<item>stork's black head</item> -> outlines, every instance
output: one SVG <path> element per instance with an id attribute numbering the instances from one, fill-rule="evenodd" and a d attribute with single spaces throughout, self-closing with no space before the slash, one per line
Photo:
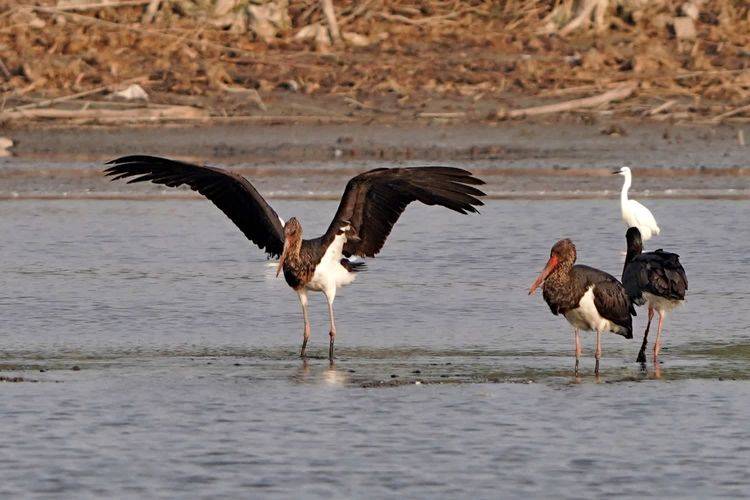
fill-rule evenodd
<path id="1" fill-rule="evenodd" d="M 626 237 L 628 248 L 638 248 L 639 254 L 642 250 L 643 245 L 641 233 L 637 227 L 629 227 L 626 233 Z"/>
<path id="2" fill-rule="evenodd" d="M 626 263 L 636 256 L 642 253 L 643 249 L 643 246 L 641 234 L 637 227 L 629 227 L 626 233 L 627 249 Z"/>

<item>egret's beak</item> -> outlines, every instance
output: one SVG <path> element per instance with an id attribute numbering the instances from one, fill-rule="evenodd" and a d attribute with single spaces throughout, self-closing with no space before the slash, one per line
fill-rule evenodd
<path id="1" fill-rule="evenodd" d="M 612 171 L 613 176 L 614 175 L 621 174 L 623 170 L 619 169 L 618 170 Z"/>
<path id="2" fill-rule="evenodd" d="M 559 259 L 556 255 L 552 255 L 548 261 L 545 267 L 542 271 L 539 276 L 530 288 L 528 294 L 530 295 L 534 294 L 536 290 L 543 282 L 559 263 Z"/>
<path id="3" fill-rule="evenodd" d="M 285 239 L 282 253 L 280 257 L 278 265 L 276 271 L 276 277 L 278 277 L 283 267 L 283 265 L 288 254 L 290 246 L 289 244 L 289 240 Z"/>

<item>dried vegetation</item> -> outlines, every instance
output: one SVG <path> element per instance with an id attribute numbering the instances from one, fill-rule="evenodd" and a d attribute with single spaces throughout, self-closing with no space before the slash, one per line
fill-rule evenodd
<path id="1" fill-rule="evenodd" d="M 417 0 L 75 0 L 21 2 L 0 0 L 0 120 L 56 119 L 103 122 L 224 119 L 281 121 L 302 119 L 341 120 L 403 118 L 493 120 L 559 112 L 615 113 L 661 120 L 740 121 L 750 118 L 750 4 L 745 0 L 468 0 L 421 1 Z M 144 93 L 112 95 L 134 84 Z"/>

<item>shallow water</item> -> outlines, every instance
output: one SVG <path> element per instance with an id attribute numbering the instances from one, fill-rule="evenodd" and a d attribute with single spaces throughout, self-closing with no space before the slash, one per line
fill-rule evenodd
<path id="1" fill-rule="evenodd" d="M 298 301 L 257 250 L 212 204 L 200 201 L 0 201 L 0 233 L 4 236 L 0 266 L 0 376 L 24 381 L 0 384 L 1 446 L 0 495 L 151 497 L 277 496 L 282 497 L 453 497 L 468 493 L 478 497 L 556 495 L 573 498 L 609 495 L 677 497 L 738 496 L 749 493 L 750 338 L 746 306 L 750 294 L 748 201 L 649 200 L 664 233 L 646 245 L 679 252 L 690 279 L 689 301 L 667 319 L 661 366 L 643 372 L 635 362 L 646 311 L 636 318 L 636 339 L 605 335 L 601 378 L 593 377 L 593 336 L 585 335 L 581 377 L 573 377 L 572 335 L 565 320 L 552 316 L 540 296 L 525 295 L 555 240 L 569 235 L 578 245 L 579 261 L 620 275 L 624 234 L 615 200 L 490 201 L 479 216 L 460 216 L 435 208 L 410 207 L 396 226 L 382 254 L 337 297 L 337 363 L 331 368 L 327 361 L 327 322 L 322 295 L 311 296 L 314 358 L 303 364 L 297 357 L 302 327 Z M 281 216 L 300 215 L 308 237 L 320 234 L 336 209 L 332 201 L 274 201 Z"/>

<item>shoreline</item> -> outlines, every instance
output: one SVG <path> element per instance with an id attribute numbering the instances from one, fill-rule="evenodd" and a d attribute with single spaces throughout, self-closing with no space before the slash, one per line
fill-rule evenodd
<path id="1" fill-rule="evenodd" d="M 184 195 L 166 194 L 155 195 L 132 193 L 64 193 L 60 194 L 0 194 L 0 202 L 17 201 L 58 201 L 62 200 L 81 201 L 206 201 L 203 197 L 189 193 Z M 556 192 L 540 193 L 494 193 L 490 192 L 481 199 L 496 201 L 556 201 L 579 200 L 611 200 L 619 197 L 619 193 L 583 192 L 577 193 Z M 645 192 L 631 192 L 632 195 L 642 199 L 661 200 L 710 200 L 733 201 L 750 201 L 750 190 L 744 190 L 740 192 L 717 192 L 713 193 L 699 192 L 668 193 L 664 192 L 649 193 Z M 342 198 L 340 193 L 320 194 L 306 194 L 302 193 L 284 194 L 266 193 L 263 197 L 269 200 L 308 201 L 338 201 Z"/>
<path id="2" fill-rule="evenodd" d="M 174 193 L 164 195 L 158 187 L 109 183 L 100 173 L 106 161 L 128 154 L 151 154 L 229 168 L 251 179 L 264 196 L 279 199 L 337 199 L 347 179 L 370 168 L 442 164 L 466 168 L 487 181 L 486 190 L 489 199 L 557 199 L 606 198 L 616 196 L 622 183 L 609 174 L 624 164 L 637 170 L 632 195 L 644 198 L 750 199 L 750 164 L 747 147 L 738 140 L 738 132 L 744 129 L 732 126 L 673 125 L 617 121 L 586 123 L 578 121 L 544 121 L 485 124 L 423 124 L 419 123 L 327 125 L 235 125 L 110 128 L 105 127 L 10 129 L 0 130 L 0 135 L 12 138 L 11 157 L 0 158 L 0 199 L 94 199 L 120 197 L 131 199 L 170 198 Z"/>
<path id="3" fill-rule="evenodd" d="M 0 135 L 11 139 L 15 143 L 9 150 L 13 158 L 58 161 L 105 161 L 116 155 L 142 153 L 176 156 L 220 163 L 252 165 L 283 162 L 312 162 L 377 160 L 381 161 L 452 160 L 538 161 L 543 166 L 555 155 L 558 165 L 568 160 L 592 160 L 586 156 L 592 153 L 606 153 L 610 160 L 671 167 L 748 166 L 744 137 L 750 137 L 750 125 L 673 124 L 611 118 L 591 121 L 581 119 L 525 120 L 488 123 L 461 123 L 402 121 L 398 123 L 298 124 L 259 125 L 255 124 L 162 125 L 121 127 L 82 126 L 64 127 L 35 124 L 24 127 L 0 127 Z M 715 147 L 717 155 L 706 154 L 706 146 Z"/>

